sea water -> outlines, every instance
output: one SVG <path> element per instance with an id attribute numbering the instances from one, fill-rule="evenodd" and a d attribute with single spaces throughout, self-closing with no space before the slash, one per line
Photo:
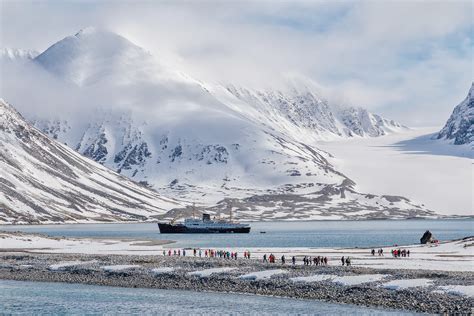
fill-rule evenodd
<path id="1" fill-rule="evenodd" d="M 176 290 L 125 288 L 76 284 L 15 281 L 0 280 L 0 310 L 2 314 L 53 315 L 121 315 L 168 315 L 239 315 L 342 315 L 352 314 L 363 315 L 411 315 L 407 313 L 388 310 L 360 307 L 351 305 L 327 303 L 313 300 L 304 300 L 237 294 L 199 292 Z"/>
<path id="2" fill-rule="evenodd" d="M 468 220 L 382 220 L 360 221 L 315 221 L 293 222 L 251 222 L 251 234 L 160 234 L 156 223 L 106 224 L 83 224 L 61 225 L 0 226 L 0 230 L 20 231 L 42 233 L 54 236 L 81 237 L 112 237 L 145 238 L 178 241 L 172 246 L 189 247 L 339 247 L 370 247 L 417 244 L 425 231 L 430 230 L 438 240 L 450 240 L 474 235 L 474 220 Z"/>

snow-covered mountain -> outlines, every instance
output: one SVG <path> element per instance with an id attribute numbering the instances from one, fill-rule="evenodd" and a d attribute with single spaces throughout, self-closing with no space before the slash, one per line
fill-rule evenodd
<path id="1" fill-rule="evenodd" d="M 473 82 L 466 98 L 458 105 L 454 108 L 453 112 L 443 128 L 438 134 L 436 138 L 451 140 L 455 145 L 470 144 L 474 145 L 474 84 Z"/>
<path id="2" fill-rule="evenodd" d="M 398 124 L 385 120 L 362 109 L 345 107 L 333 107 L 306 84 L 295 84 L 286 91 L 257 91 L 228 85 L 204 84 L 168 67 L 144 50 L 119 35 L 106 31 L 89 28 L 58 42 L 37 57 L 35 63 L 67 83 L 77 85 L 78 94 L 90 96 L 86 101 L 76 105 L 73 97 L 69 96 L 69 103 L 51 116 L 34 110 L 24 114 L 41 130 L 83 154 L 137 181 L 141 181 L 164 193 L 190 199 L 198 199 L 204 202 L 217 202 L 225 196 L 241 198 L 254 194 L 273 192 L 284 193 L 293 188 L 303 188 L 312 183 L 339 184 L 347 178 L 335 170 L 327 161 L 329 154 L 317 149 L 315 141 L 326 137 L 377 136 L 402 127 Z M 70 109 L 82 107 L 89 113 L 80 118 Z"/>
<path id="3" fill-rule="evenodd" d="M 316 141 L 329 138 L 374 137 L 402 129 L 401 125 L 359 108 L 331 104 L 308 82 L 295 82 L 283 89 L 258 90 L 227 84 L 212 84 L 200 82 L 174 69 L 119 35 L 110 32 L 89 28 L 58 42 L 34 59 L 31 66 L 46 73 L 29 88 L 31 95 L 10 92 L 16 89 L 5 89 L 2 93 L 20 105 L 20 111 L 41 131 L 82 154 L 137 182 L 150 186 L 165 196 L 200 202 L 214 212 L 231 199 L 248 213 L 245 218 L 302 218 L 331 217 L 333 212 L 346 219 L 343 213 L 360 212 L 346 216 L 391 217 L 432 216 L 429 211 L 401 197 L 379 196 L 358 193 L 353 182 L 329 163 L 330 154 L 318 148 Z M 37 108 L 21 106 L 32 94 L 35 98 Z"/>
<path id="4" fill-rule="evenodd" d="M 224 87 L 209 88 L 216 97 L 249 119 L 264 125 L 272 127 L 294 135 L 299 135 L 304 142 L 315 141 L 326 139 L 357 137 L 376 137 L 407 129 L 406 127 L 392 120 L 388 120 L 378 115 L 369 112 L 365 109 L 358 107 L 344 106 L 332 104 L 319 93 L 317 88 L 310 80 L 306 79 L 296 81 L 288 79 L 285 89 L 263 90 L 258 90 L 228 85 Z"/>
<path id="5" fill-rule="evenodd" d="M 0 98 L 0 223 L 42 223 L 106 221 L 132 221 L 153 219 L 171 209 L 184 205 L 177 201 L 161 197 L 160 195 L 125 178 L 86 158 L 64 145 L 52 140 L 25 121 L 21 115 Z"/>

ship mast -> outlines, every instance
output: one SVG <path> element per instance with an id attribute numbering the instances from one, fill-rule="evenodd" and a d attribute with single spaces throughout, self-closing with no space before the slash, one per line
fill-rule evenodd
<path id="1" fill-rule="evenodd" d="M 193 201 L 192 210 L 192 218 L 195 219 L 195 204 Z"/>
<path id="2" fill-rule="evenodd" d="M 232 204 L 230 201 L 229 204 L 228 203 L 230 210 L 230 222 L 234 221 L 233 220 L 232 208 Z"/>

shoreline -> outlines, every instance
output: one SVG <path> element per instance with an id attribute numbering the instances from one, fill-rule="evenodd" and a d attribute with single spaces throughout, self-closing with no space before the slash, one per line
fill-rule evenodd
<path id="1" fill-rule="evenodd" d="M 73 237 L 69 238 L 51 237 L 40 233 L 0 232 L 0 280 L 76 283 L 133 288 L 149 288 L 234 293 L 303 299 L 381 308 L 431 313 L 470 313 L 474 305 L 474 272 L 471 265 L 474 255 L 474 237 L 467 237 L 432 245 L 396 246 L 412 250 L 410 257 L 396 258 L 390 255 L 390 247 L 385 248 L 385 256 L 374 256 L 365 248 L 230 248 L 226 250 L 240 253 L 237 260 L 214 257 L 206 257 L 203 249 L 202 257 L 194 256 L 192 250 L 186 250 L 187 256 L 163 255 L 163 251 L 184 250 L 179 245 L 173 246 L 173 242 L 143 238 Z M 328 265 L 302 265 L 303 256 L 321 256 L 330 258 Z M 277 263 L 265 263 L 261 261 L 262 255 L 272 253 L 277 257 Z M 351 256 L 352 266 L 341 266 L 340 256 Z M 247 250 L 251 251 L 252 259 L 244 259 L 242 253 Z M 296 256 L 296 265 L 291 265 L 291 256 Z M 286 264 L 282 264 L 280 258 L 283 254 L 286 258 Z"/>
<path id="2" fill-rule="evenodd" d="M 433 313 L 451 312 L 469 313 L 474 305 L 474 298 L 438 292 L 435 290 L 449 284 L 470 285 L 474 284 L 474 272 L 455 272 L 378 269 L 360 267 L 287 265 L 263 263 L 250 259 L 229 259 L 186 257 L 175 257 L 128 255 L 44 254 L 26 252 L 6 253 L 0 253 L 0 279 L 8 280 L 75 283 L 134 288 L 152 288 L 233 293 L 317 300 L 333 303 L 338 303 L 380 308 Z M 343 285 L 325 280 L 318 282 L 297 282 L 290 280 L 295 277 L 305 277 L 317 275 L 333 275 L 341 278 L 374 275 L 383 275 L 385 279 L 366 283 L 350 285 Z M 383 284 L 392 280 L 429 278 L 433 280 L 433 286 L 393 290 L 385 288 Z M 241 279 L 247 273 L 274 271 L 275 268 L 285 270 L 285 274 L 277 274 L 265 279 Z M 190 275 L 195 271 L 204 271 L 211 268 L 218 269 L 225 268 L 231 270 L 224 273 L 212 273 L 206 276 Z M 152 269 L 165 267 L 172 268 L 172 271 L 156 274 Z M 66 261 L 76 263 L 55 270 L 51 267 L 64 265 Z M 105 271 L 103 266 L 118 267 L 116 270 Z"/>
<path id="3" fill-rule="evenodd" d="M 256 223 L 260 222 L 269 223 L 273 222 L 277 223 L 298 222 L 337 222 L 341 221 L 346 222 L 368 222 L 372 221 L 376 222 L 381 221 L 401 221 L 399 222 L 408 221 L 427 221 L 450 220 L 474 220 L 474 215 L 444 215 L 442 214 L 437 217 L 419 217 L 397 218 L 378 218 L 356 219 L 288 219 L 274 220 L 276 219 L 247 220 L 235 218 L 237 220 L 243 223 Z M 159 222 L 169 220 L 156 220 L 155 219 L 148 221 L 131 221 L 103 222 L 99 221 L 77 222 L 60 222 L 38 223 L 0 223 L 0 227 L 19 226 L 36 226 L 40 227 L 42 226 L 81 225 L 85 225 L 98 224 L 102 225 L 125 224 L 156 224 Z"/>

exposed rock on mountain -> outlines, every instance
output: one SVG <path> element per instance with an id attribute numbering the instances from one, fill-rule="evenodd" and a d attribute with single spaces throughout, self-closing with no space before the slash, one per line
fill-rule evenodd
<path id="1" fill-rule="evenodd" d="M 398 201 L 357 193 L 351 180 L 335 168 L 328 160 L 330 154 L 318 148 L 317 142 L 322 139 L 354 137 L 374 137 L 403 129 L 401 125 L 359 108 L 332 105 L 310 84 L 298 82 L 281 89 L 259 90 L 229 85 L 203 83 L 175 70 L 123 37 L 107 31 L 89 28 L 58 42 L 34 59 L 31 66 L 46 80 L 36 80 L 29 93 L 46 95 L 45 102 L 35 109 L 31 107 L 22 112 L 41 131 L 82 154 L 127 177 L 151 187 L 163 195 L 187 201 L 194 201 L 210 207 L 225 198 L 238 200 L 248 212 L 247 219 L 272 218 L 312 218 L 330 216 L 332 212 L 345 219 L 343 212 L 360 212 L 351 215 L 364 217 L 367 210 L 377 210 L 369 216 L 378 217 L 387 209 L 386 216 L 424 216 L 432 213 L 402 198 Z M 4 93 L 16 101 L 25 98 L 23 94 L 6 89 Z M 49 102 L 54 102 L 56 106 L 51 108 Z"/>
<path id="2" fill-rule="evenodd" d="M 95 162 L 82 156 L 68 147 L 49 138 L 26 122 L 10 105 L 0 99 L 0 223 L 42 223 L 106 221 L 142 221 L 152 219 L 170 209 L 183 205 L 175 200 L 164 198 L 155 192 L 141 186 L 109 170 Z"/>
<path id="3" fill-rule="evenodd" d="M 272 191 L 284 193 L 291 189 L 298 191 L 308 183 L 339 184 L 347 178 L 335 170 L 327 161 L 328 154 L 316 148 L 315 141 L 329 137 L 376 136 L 402 128 L 399 124 L 385 120 L 362 109 L 333 107 L 309 85 L 295 84 L 285 91 L 261 91 L 231 86 L 210 85 L 199 82 L 163 64 L 147 52 L 117 34 L 89 27 L 58 42 L 37 57 L 35 63 L 65 82 L 77 84 L 80 95 L 91 95 L 86 105 L 72 103 L 48 117 L 37 112 L 26 114 L 39 129 L 81 153 L 134 180 L 146 183 L 166 195 L 214 203 L 226 196 L 240 198 Z M 70 109 L 86 106 L 90 114 L 81 118 L 70 114 Z M 100 100 L 93 100 L 98 91 Z"/>
<path id="4" fill-rule="evenodd" d="M 439 133 L 437 137 L 439 139 L 447 139 L 452 141 L 455 145 L 470 144 L 474 144 L 474 84 L 473 82 L 467 96 L 461 103 L 454 108 L 453 112 L 443 128 Z"/>

